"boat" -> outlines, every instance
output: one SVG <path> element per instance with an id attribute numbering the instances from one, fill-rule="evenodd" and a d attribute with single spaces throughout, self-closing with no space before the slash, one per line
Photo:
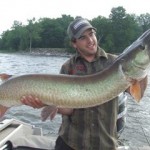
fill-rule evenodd
<path id="1" fill-rule="evenodd" d="M 24 122 L 16 119 L 5 119 L 1 121 L 0 122 L 0 150 L 54 150 L 55 140 L 57 139 L 49 137 L 43 135 L 43 133 L 42 128 L 36 127 L 35 126 Z M 141 147 L 139 148 L 135 147 L 123 146 L 119 146 L 117 150 L 132 150 L 130 149 L 150 150 L 150 147 L 146 146 Z"/>
<path id="2" fill-rule="evenodd" d="M 38 150 L 54 150 L 55 139 L 52 139 L 43 135 L 42 129 L 21 121 L 20 120 L 12 119 L 5 119 L 0 122 L 0 150 Z"/>

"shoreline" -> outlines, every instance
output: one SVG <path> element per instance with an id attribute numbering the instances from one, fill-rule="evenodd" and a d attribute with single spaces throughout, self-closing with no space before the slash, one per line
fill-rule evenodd
<path id="1" fill-rule="evenodd" d="M 26 55 L 41 56 L 51 56 L 66 57 L 70 57 L 76 53 L 73 53 L 69 52 L 64 48 L 32 48 L 30 52 L 30 50 L 22 51 L 24 50 L 16 51 L 0 51 L 0 53 L 7 54 L 21 54 Z"/>
<path id="2" fill-rule="evenodd" d="M 64 48 L 32 48 L 31 53 L 29 50 L 29 54 L 31 55 L 46 56 L 54 56 L 67 57 L 71 56 L 75 53 L 71 53 L 67 52 L 68 51 Z"/>
<path id="3" fill-rule="evenodd" d="M 70 57 L 74 54 L 68 53 L 40 53 L 34 52 L 31 52 L 27 53 L 21 53 L 24 54 L 36 56 L 49 56 L 62 57 Z"/>

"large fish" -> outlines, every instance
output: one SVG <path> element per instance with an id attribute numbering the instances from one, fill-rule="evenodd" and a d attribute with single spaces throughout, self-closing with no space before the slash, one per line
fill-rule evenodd
<path id="1" fill-rule="evenodd" d="M 116 60 L 109 66 L 101 72 L 95 74 L 82 76 L 68 75 L 61 75 L 39 74 L 30 74 L 22 75 L 17 77 L 13 77 L 7 80 L 0 85 L 0 112 L 2 112 L 4 106 L 10 107 L 13 105 L 18 105 L 22 96 L 27 95 L 32 95 L 40 99 L 44 104 L 53 105 L 60 107 L 69 108 L 83 108 L 90 107 L 102 104 L 109 101 L 114 98 L 120 93 L 124 91 L 130 87 L 130 92 L 133 96 L 133 97 L 139 101 L 143 94 L 141 87 L 140 81 L 146 77 L 148 73 L 150 65 L 150 30 L 148 30 L 140 36 L 132 45 L 126 48 L 122 54 L 118 56 Z M 145 88 L 146 86 L 142 86 Z"/>

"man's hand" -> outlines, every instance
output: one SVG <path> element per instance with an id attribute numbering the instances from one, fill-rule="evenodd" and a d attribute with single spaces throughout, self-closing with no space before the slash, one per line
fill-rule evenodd
<path id="1" fill-rule="evenodd" d="M 73 109 L 71 108 L 58 108 L 57 106 L 53 105 L 47 105 L 45 104 L 39 99 L 38 98 L 31 95 L 27 95 L 29 96 L 24 96 L 21 98 L 21 102 L 26 105 L 30 106 L 34 108 L 40 108 L 44 107 L 41 113 L 41 117 L 42 121 L 44 121 L 49 118 L 51 119 L 49 120 L 53 120 L 57 113 L 64 115 L 71 115 L 73 113 Z"/>
<path id="2" fill-rule="evenodd" d="M 43 102 L 36 97 L 35 97 L 31 95 L 27 95 L 29 96 L 24 96 L 21 98 L 21 102 L 26 105 L 30 106 L 34 108 L 41 108 L 45 106 L 46 106 Z"/>
<path id="3" fill-rule="evenodd" d="M 42 121 L 44 121 L 48 118 L 50 117 L 50 121 L 51 120 L 56 116 L 58 109 L 57 107 L 52 105 L 50 106 L 49 106 L 45 104 L 40 100 L 38 98 L 31 95 L 27 95 L 29 96 L 24 96 L 21 98 L 21 102 L 26 105 L 29 106 L 33 107 L 34 108 L 40 108 L 44 107 L 41 113 L 41 117 Z"/>

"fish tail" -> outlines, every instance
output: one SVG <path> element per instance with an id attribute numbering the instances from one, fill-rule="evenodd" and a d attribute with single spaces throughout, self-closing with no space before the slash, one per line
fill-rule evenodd
<path id="1" fill-rule="evenodd" d="M 4 81 L 10 78 L 11 77 L 13 76 L 8 74 L 2 73 L 4 74 L 0 74 L 0 78 L 3 82 Z"/>

